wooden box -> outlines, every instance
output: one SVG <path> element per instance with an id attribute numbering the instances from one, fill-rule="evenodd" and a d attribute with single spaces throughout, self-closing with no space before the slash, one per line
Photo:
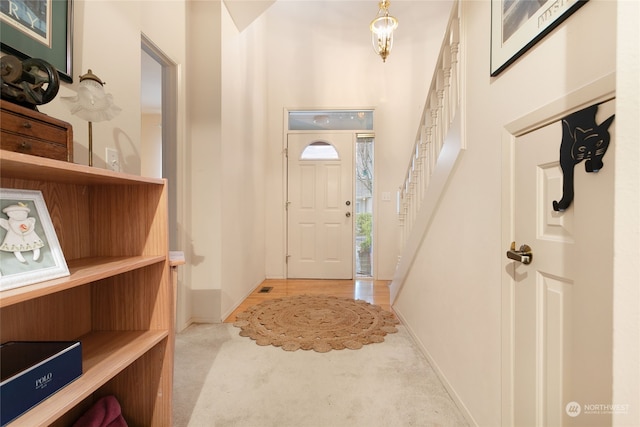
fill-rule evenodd
<path id="1" fill-rule="evenodd" d="M 4 100 L 0 100 L 1 109 L 0 124 L 1 129 L 0 148 L 6 150 L 64 161 L 73 162 L 73 133 L 72 126 L 68 123 L 45 114 Z"/>

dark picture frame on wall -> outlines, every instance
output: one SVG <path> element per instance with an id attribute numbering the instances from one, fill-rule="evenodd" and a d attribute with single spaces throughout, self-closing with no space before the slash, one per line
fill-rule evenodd
<path id="1" fill-rule="evenodd" d="M 20 59 L 36 58 L 44 60 L 56 68 L 61 79 L 72 84 L 72 33 L 73 11 L 72 0 L 0 0 L 0 47 L 2 52 L 14 55 Z"/>
<path id="2" fill-rule="evenodd" d="M 491 0 L 491 61 L 490 72 L 491 76 L 496 76 L 509 66 L 579 8 L 586 4 L 588 0 Z"/>

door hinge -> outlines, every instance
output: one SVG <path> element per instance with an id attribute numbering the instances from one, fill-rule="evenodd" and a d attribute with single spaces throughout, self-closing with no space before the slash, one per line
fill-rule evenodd
<path id="1" fill-rule="evenodd" d="M 284 155 L 287 159 L 288 157 L 288 148 L 284 148 Z"/>
<path id="2" fill-rule="evenodd" d="M 286 255 L 285 258 L 285 263 L 288 264 L 289 258 L 292 256 L 290 255 Z"/>
<path id="3" fill-rule="evenodd" d="M 285 210 L 288 211 L 289 205 L 292 203 L 289 201 L 288 200 L 285 204 Z"/>

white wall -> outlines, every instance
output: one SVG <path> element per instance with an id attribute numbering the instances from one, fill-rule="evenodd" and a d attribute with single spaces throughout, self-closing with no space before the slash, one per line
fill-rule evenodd
<path id="1" fill-rule="evenodd" d="M 148 113 L 146 114 L 141 114 L 141 129 L 140 144 L 141 166 L 141 175 L 151 177 L 162 178 L 162 114 Z"/>
<path id="2" fill-rule="evenodd" d="M 613 361 L 613 402 L 629 405 L 626 413 L 615 414 L 613 418 L 615 426 L 640 426 L 640 325 L 640 231 L 640 160 L 640 145 L 637 140 L 640 133 L 640 79 L 640 32 L 638 24 L 640 20 L 640 1 L 623 1 L 618 4 L 617 60 L 616 139 L 614 148 L 616 168 L 615 175 L 616 184 L 614 196 L 615 211 L 614 234 L 614 274 Z"/>
<path id="3" fill-rule="evenodd" d="M 615 70 L 616 3 L 596 0 L 588 3 L 497 78 L 489 78 L 490 40 L 490 2 L 462 2 L 466 24 L 463 31 L 466 65 L 466 149 L 461 156 L 413 266 L 394 306 L 421 343 L 473 421 L 479 425 L 494 426 L 501 424 L 501 281 L 504 274 L 504 254 L 508 244 L 501 240 L 502 223 L 510 219 L 501 217 L 501 141 L 504 125 L 542 106 Z M 466 255 L 462 263 L 460 255 L 463 251 Z"/>
<path id="4" fill-rule="evenodd" d="M 140 74 L 140 40 L 142 4 L 138 2 L 77 1 L 72 4 L 74 8 L 73 47 L 73 85 L 63 83 L 58 95 L 54 101 L 39 108 L 43 112 L 71 123 L 74 130 L 74 162 L 80 164 L 88 164 L 88 137 L 87 122 L 72 115 L 59 99 L 63 96 L 74 96 L 79 77 L 90 69 L 105 82 L 105 91 L 113 95 L 115 104 L 124 110 L 110 122 L 93 123 L 93 164 L 97 167 L 105 167 L 105 147 L 114 147 L 120 151 L 123 171 L 138 174 L 140 169 L 140 159 L 138 150 L 140 129 L 140 92 L 139 88 Z M 113 22 L 121 22 L 117 32 L 113 32 Z"/>
<path id="5" fill-rule="evenodd" d="M 268 51 L 260 35 L 264 30 L 264 19 L 260 18 L 240 33 L 224 7 L 222 18 L 222 110 L 222 196 L 222 233 L 223 247 L 222 256 L 221 311 L 223 320 L 264 278 L 265 230 L 265 202 L 264 185 L 266 142 L 266 103 L 267 89 L 266 64 Z"/>
<path id="6" fill-rule="evenodd" d="M 189 287 L 193 321 L 219 322 L 221 317 L 220 300 L 222 281 L 222 192 L 223 188 L 222 159 L 221 114 L 221 10 L 222 6 L 220 2 L 189 1 L 187 21 L 187 59 L 189 66 L 186 73 L 188 106 L 187 117 L 187 142 L 185 152 L 190 171 L 186 177 L 185 202 L 189 209 L 185 223 L 185 253 L 189 263 L 186 282 Z"/>
<path id="7" fill-rule="evenodd" d="M 266 276 L 272 278 L 285 277 L 285 244 L 286 220 L 284 208 L 283 138 L 285 134 L 283 109 L 375 108 L 375 157 L 377 234 L 375 238 L 376 245 L 377 279 L 392 279 L 397 258 L 397 221 L 395 201 L 381 201 L 381 192 L 395 193 L 401 182 L 415 138 L 420 116 L 448 17 L 451 3 L 438 1 L 407 1 L 394 3 L 390 9 L 400 22 L 392 51 L 385 64 L 373 51 L 368 24 L 377 11 L 375 3 L 346 1 L 334 2 L 305 1 L 275 2 L 266 12 L 266 42 L 268 46 L 268 131 L 264 142 L 268 145 L 266 177 Z M 426 27 L 423 22 L 426 15 L 440 24 Z M 344 27 L 343 19 L 353 23 Z"/>
<path id="8" fill-rule="evenodd" d="M 188 265 L 185 282 L 190 292 L 185 297 L 191 301 L 191 321 L 206 322 L 221 322 L 264 278 L 265 227 L 264 214 L 264 188 L 266 116 L 266 77 L 265 73 L 266 53 L 259 34 L 262 30 L 260 18 L 240 34 L 222 2 L 188 2 L 188 128 L 188 143 L 185 148 L 191 172 L 186 178 L 185 202 L 189 209 L 185 230 Z"/>

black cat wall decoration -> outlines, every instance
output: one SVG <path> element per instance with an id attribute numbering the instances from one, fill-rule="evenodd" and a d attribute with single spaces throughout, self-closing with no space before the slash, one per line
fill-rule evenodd
<path id="1" fill-rule="evenodd" d="M 598 125 L 595 117 L 599 106 L 596 104 L 566 116 L 562 120 L 562 139 L 560 149 L 560 164 L 563 174 L 563 195 L 561 201 L 553 201 L 553 211 L 565 211 L 573 201 L 574 193 L 574 167 L 585 159 L 585 172 L 598 172 L 604 165 L 602 160 L 607 150 L 610 140 L 609 128 L 616 115 L 611 116 Z"/>

